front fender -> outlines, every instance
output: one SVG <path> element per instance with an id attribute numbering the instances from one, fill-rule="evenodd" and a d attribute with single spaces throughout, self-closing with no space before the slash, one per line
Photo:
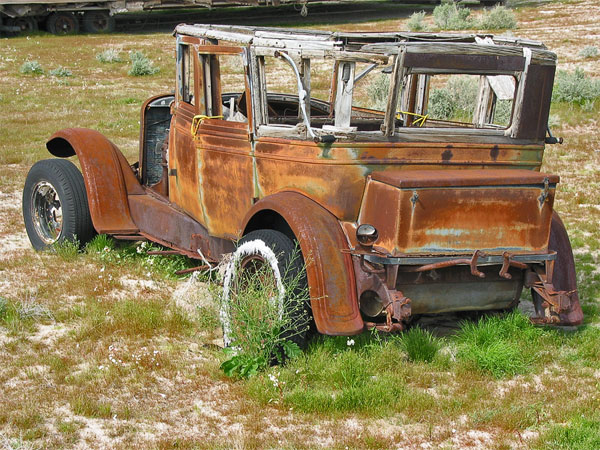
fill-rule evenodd
<path id="1" fill-rule="evenodd" d="M 138 232 L 138 228 L 132 220 L 127 199 L 127 194 L 143 194 L 144 192 L 129 164 L 118 148 L 99 132 L 90 129 L 78 128 L 69 128 L 58 131 L 45 144 L 50 153 L 58 157 L 69 157 L 76 154 L 79 159 L 86 188 L 92 221 L 97 233 L 120 234 L 129 234 Z"/>
<path id="2" fill-rule="evenodd" d="M 318 331 L 323 334 L 334 335 L 351 335 L 359 333 L 365 328 L 359 311 L 355 283 L 353 264 L 350 254 L 341 251 L 348 249 L 348 244 L 339 222 L 334 215 L 315 202 L 297 192 L 282 192 L 263 198 L 253 206 L 246 216 L 244 226 L 260 211 L 269 210 L 274 211 L 283 217 L 299 242 L 306 266 L 311 302 L 312 311 Z"/>

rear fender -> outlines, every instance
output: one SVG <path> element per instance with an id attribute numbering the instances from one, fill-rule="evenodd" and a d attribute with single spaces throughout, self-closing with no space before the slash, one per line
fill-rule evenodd
<path id="1" fill-rule="evenodd" d="M 323 334 L 334 335 L 351 335 L 359 333 L 365 328 L 359 311 L 355 285 L 355 278 L 351 254 L 341 252 L 348 249 L 348 244 L 339 222 L 332 214 L 315 202 L 297 192 L 282 192 L 264 198 L 257 202 L 248 213 L 244 221 L 245 229 L 248 223 L 260 212 L 269 210 L 277 213 L 286 221 L 299 243 L 306 266 L 313 315 L 318 331 Z"/>
<path id="2" fill-rule="evenodd" d="M 143 189 L 126 159 L 117 147 L 99 132 L 90 129 L 78 128 L 68 128 L 59 131 L 50 137 L 46 145 L 50 153 L 55 156 L 65 158 L 76 154 L 79 159 L 86 188 L 92 221 L 97 233 L 120 234 L 138 233 L 138 229 L 131 217 L 127 196 L 133 194 L 144 194 Z"/>

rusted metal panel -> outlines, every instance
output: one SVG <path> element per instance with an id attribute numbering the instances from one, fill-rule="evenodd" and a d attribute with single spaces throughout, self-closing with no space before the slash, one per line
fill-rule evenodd
<path id="1" fill-rule="evenodd" d="M 204 121 L 198 128 L 198 137 L 196 141 L 196 148 L 198 163 L 199 190 L 198 194 L 204 213 L 203 220 L 213 236 L 236 239 L 243 228 L 242 225 L 246 212 L 252 207 L 254 194 L 252 151 L 247 123 L 230 122 L 216 119 Z"/>
<path id="2" fill-rule="evenodd" d="M 459 266 L 424 272 L 399 272 L 397 280 L 396 289 L 401 291 L 411 299 L 412 314 L 428 314 L 455 311 L 480 310 L 493 310 L 504 309 L 518 302 L 523 286 L 523 270 L 509 269 L 512 276 L 510 282 L 499 275 L 498 266 L 480 266 L 479 268 L 486 277 L 480 278 L 472 275 L 468 266 Z"/>
<path id="3" fill-rule="evenodd" d="M 308 196 L 329 210 L 342 221 L 356 221 L 365 186 L 366 176 L 372 173 L 402 170 L 406 173 L 416 169 L 451 169 L 512 168 L 538 169 L 541 163 L 542 145 L 523 146 L 505 145 L 404 143 L 400 144 L 378 143 L 319 145 L 304 141 L 293 141 L 271 138 L 260 138 L 256 145 L 257 193 L 262 197 L 284 190 L 295 190 Z"/>
<path id="4" fill-rule="evenodd" d="M 54 156 L 67 157 L 77 154 L 80 162 L 89 202 L 90 212 L 94 227 L 98 233 L 133 234 L 139 230 L 131 218 L 127 197 L 127 193 L 142 193 L 143 191 L 136 177 L 128 163 L 122 154 L 113 143 L 97 131 L 83 128 L 67 128 L 59 131 L 51 136 L 46 145 L 48 149 Z"/>
<path id="5" fill-rule="evenodd" d="M 339 223 L 332 214 L 305 196 L 294 192 L 281 192 L 265 198 L 254 205 L 247 215 L 244 224 L 248 223 L 253 216 L 263 210 L 272 210 L 281 215 L 290 226 L 299 243 L 306 266 L 311 302 L 312 311 L 318 331 L 325 334 L 336 335 L 352 335 L 360 332 L 365 328 L 359 311 L 356 294 L 353 264 L 351 255 L 340 251 L 349 247 Z"/>
<path id="6" fill-rule="evenodd" d="M 522 252 L 542 252 L 547 250 L 555 186 L 559 177 L 521 170 L 487 171 L 392 171 L 373 174 L 367 185 L 358 223 L 370 223 L 379 230 L 380 237 L 377 246 L 392 254 L 469 253 L 476 249 L 499 254 L 507 250 Z"/>

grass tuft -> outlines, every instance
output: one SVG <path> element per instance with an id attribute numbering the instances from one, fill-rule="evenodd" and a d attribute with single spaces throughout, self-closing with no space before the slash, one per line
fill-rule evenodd
<path id="1" fill-rule="evenodd" d="M 78 257 L 79 253 L 80 245 L 78 240 L 68 240 L 68 239 L 61 242 L 56 242 L 52 247 L 53 251 L 64 261 L 73 261 Z"/>
<path id="2" fill-rule="evenodd" d="M 87 243 L 85 249 L 86 253 L 91 254 L 100 254 L 103 252 L 114 250 L 115 246 L 115 240 L 109 236 L 104 234 L 101 234 L 94 237 L 91 241 Z"/>
<path id="3" fill-rule="evenodd" d="M 518 312 L 513 312 L 504 317 L 494 316 L 483 318 L 478 323 L 464 322 L 457 336 L 458 348 L 457 358 L 462 361 L 468 368 L 487 373 L 496 378 L 500 378 L 524 373 L 528 371 L 538 348 L 537 343 L 543 331 L 534 327 L 526 317 Z"/>
<path id="4" fill-rule="evenodd" d="M 131 67 L 128 73 L 131 76 L 144 76 L 156 74 L 160 69 L 154 65 L 154 63 L 140 51 L 135 50 L 131 51 L 129 55 L 131 63 Z"/>
<path id="5" fill-rule="evenodd" d="M 433 336 L 430 332 L 419 327 L 415 327 L 402 334 L 401 339 L 401 344 L 409 359 L 414 362 L 431 362 L 435 357 L 441 347 L 440 341 Z"/>
<path id="6" fill-rule="evenodd" d="M 579 52 L 579 56 L 582 58 L 595 58 L 599 56 L 600 54 L 598 47 L 594 46 L 586 46 Z"/>
<path id="7" fill-rule="evenodd" d="M 44 69 L 38 61 L 26 61 L 21 65 L 20 70 L 21 73 L 24 74 L 36 75 L 40 75 L 44 73 Z"/>
<path id="8" fill-rule="evenodd" d="M 54 69 L 49 72 L 51 76 L 58 77 L 70 77 L 73 75 L 71 70 L 61 66 L 57 67 L 59 68 Z"/>
<path id="9" fill-rule="evenodd" d="M 123 61 L 120 56 L 120 52 L 116 49 L 110 48 L 96 54 L 96 58 L 99 62 L 104 63 L 119 63 Z"/>
<path id="10" fill-rule="evenodd" d="M 0 320 L 4 320 L 7 316 L 8 312 L 8 300 L 3 297 L 0 297 Z"/>

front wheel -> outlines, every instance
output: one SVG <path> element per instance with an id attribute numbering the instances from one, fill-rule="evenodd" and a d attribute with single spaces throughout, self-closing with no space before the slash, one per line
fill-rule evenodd
<path id="1" fill-rule="evenodd" d="M 310 314 L 307 281 L 303 258 L 300 251 L 292 240 L 282 233 L 274 230 L 258 230 L 249 233 L 241 239 L 226 268 L 220 314 L 225 346 L 229 346 L 248 351 L 249 347 L 273 344 L 272 352 L 277 353 L 284 341 L 293 342 L 301 348 L 306 348 L 311 318 Z"/>
<path id="2" fill-rule="evenodd" d="M 68 160 L 58 159 L 41 160 L 34 164 L 28 173 L 25 183 L 22 203 L 24 220 L 27 233 L 33 247 L 37 250 L 44 250 L 55 244 L 66 240 L 77 241 L 82 245 L 88 242 L 95 234 L 90 215 L 83 177 L 75 165 Z"/>

